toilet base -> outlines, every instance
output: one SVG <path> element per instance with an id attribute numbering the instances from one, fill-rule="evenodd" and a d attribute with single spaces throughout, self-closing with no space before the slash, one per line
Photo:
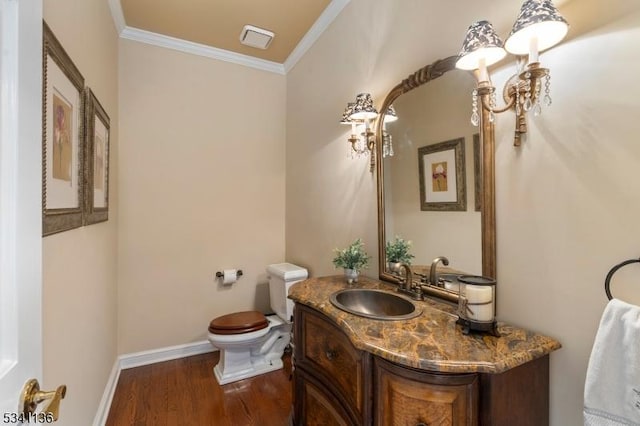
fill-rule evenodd
<path id="1" fill-rule="evenodd" d="M 216 379 L 220 385 L 223 385 L 284 368 L 282 359 L 285 349 L 290 342 L 291 324 L 287 323 L 276 317 L 272 316 L 268 318 L 271 325 L 267 334 L 258 339 L 228 344 L 223 344 L 218 340 L 210 338 L 211 343 L 220 350 L 220 358 L 213 370 Z"/>
<path id="2" fill-rule="evenodd" d="M 223 385 L 237 381 L 253 377 L 273 371 L 275 371 L 283 368 L 283 363 L 282 359 L 277 359 L 257 366 L 252 366 L 252 368 L 227 374 L 226 375 L 221 372 L 220 364 L 216 365 L 213 370 L 217 381 L 220 385 Z"/>

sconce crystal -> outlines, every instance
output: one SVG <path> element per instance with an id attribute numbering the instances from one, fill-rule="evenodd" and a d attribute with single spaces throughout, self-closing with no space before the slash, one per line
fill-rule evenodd
<path id="1" fill-rule="evenodd" d="M 478 87 L 472 91 L 472 108 L 471 123 L 475 126 L 480 124 L 479 104 L 488 114 L 488 121 L 493 122 L 495 114 L 514 108 L 516 113 L 516 128 L 513 145 L 519 146 L 521 142 L 521 135 L 527 133 L 526 117 L 525 113 L 532 110 L 536 116 L 542 112 L 541 101 L 547 106 L 551 106 L 550 85 L 550 71 L 540 66 L 538 55 L 540 51 L 552 47 L 564 38 L 568 30 L 568 23 L 558 12 L 551 0 L 526 0 L 522 6 L 518 17 L 504 46 L 488 21 L 478 21 L 471 25 L 467 31 L 459 57 L 456 63 L 456 68 L 468 70 L 478 70 Z M 503 96 L 508 104 L 503 108 L 496 108 L 495 90 L 490 81 L 489 74 L 486 67 L 501 60 L 506 54 L 505 50 L 516 55 L 528 55 L 527 66 L 509 79 L 503 91 Z"/>

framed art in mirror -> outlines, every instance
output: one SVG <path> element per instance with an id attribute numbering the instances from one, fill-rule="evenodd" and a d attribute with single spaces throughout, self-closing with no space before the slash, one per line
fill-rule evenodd
<path id="1" fill-rule="evenodd" d="M 419 165 L 420 203 L 422 211 L 466 211 L 465 153 L 464 148 L 464 138 L 458 138 L 452 140 L 425 146 L 418 149 Z"/>
<path id="2" fill-rule="evenodd" d="M 109 117 L 91 89 L 87 88 L 85 97 L 86 113 L 85 129 L 87 136 L 85 171 L 85 216 L 84 224 L 88 225 L 108 220 L 109 184 L 109 157 L 110 123 Z"/>
<path id="3" fill-rule="evenodd" d="M 43 107 L 42 123 L 43 133 L 42 160 L 43 186 L 42 190 L 43 210 L 43 236 L 76 228 L 83 225 L 84 193 L 83 186 L 84 160 L 84 79 L 46 23 L 43 22 Z"/>

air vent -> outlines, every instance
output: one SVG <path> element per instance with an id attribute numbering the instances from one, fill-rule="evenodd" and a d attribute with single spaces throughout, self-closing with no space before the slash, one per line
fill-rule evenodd
<path id="1" fill-rule="evenodd" d="M 245 25 L 241 33 L 240 38 L 241 43 L 245 45 L 253 47 L 262 49 L 266 49 L 269 45 L 273 38 L 275 34 L 273 32 L 260 28 L 250 25 Z"/>

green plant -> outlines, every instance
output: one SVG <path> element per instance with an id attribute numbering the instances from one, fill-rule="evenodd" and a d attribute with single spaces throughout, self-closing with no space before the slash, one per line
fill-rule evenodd
<path id="1" fill-rule="evenodd" d="M 361 270 L 367 267 L 370 258 L 364 249 L 364 245 L 360 238 L 358 238 L 350 245 L 344 249 L 334 249 L 335 257 L 332 262 L 336 268 L 341 267 L 347 269 Z"/>
<path id="2" fill-rule="evenodd" d="M 392 263 L 399 263 L 397 262 L 405 263 L 410 265 L 412 260 L 415 257 L 409 252 L 411 247 L 411 241 L 405 240 L 397 236 L 396 236 L 394 241 L 388 241 L 386 244 L 386 252 L 387 262 Z"/>

